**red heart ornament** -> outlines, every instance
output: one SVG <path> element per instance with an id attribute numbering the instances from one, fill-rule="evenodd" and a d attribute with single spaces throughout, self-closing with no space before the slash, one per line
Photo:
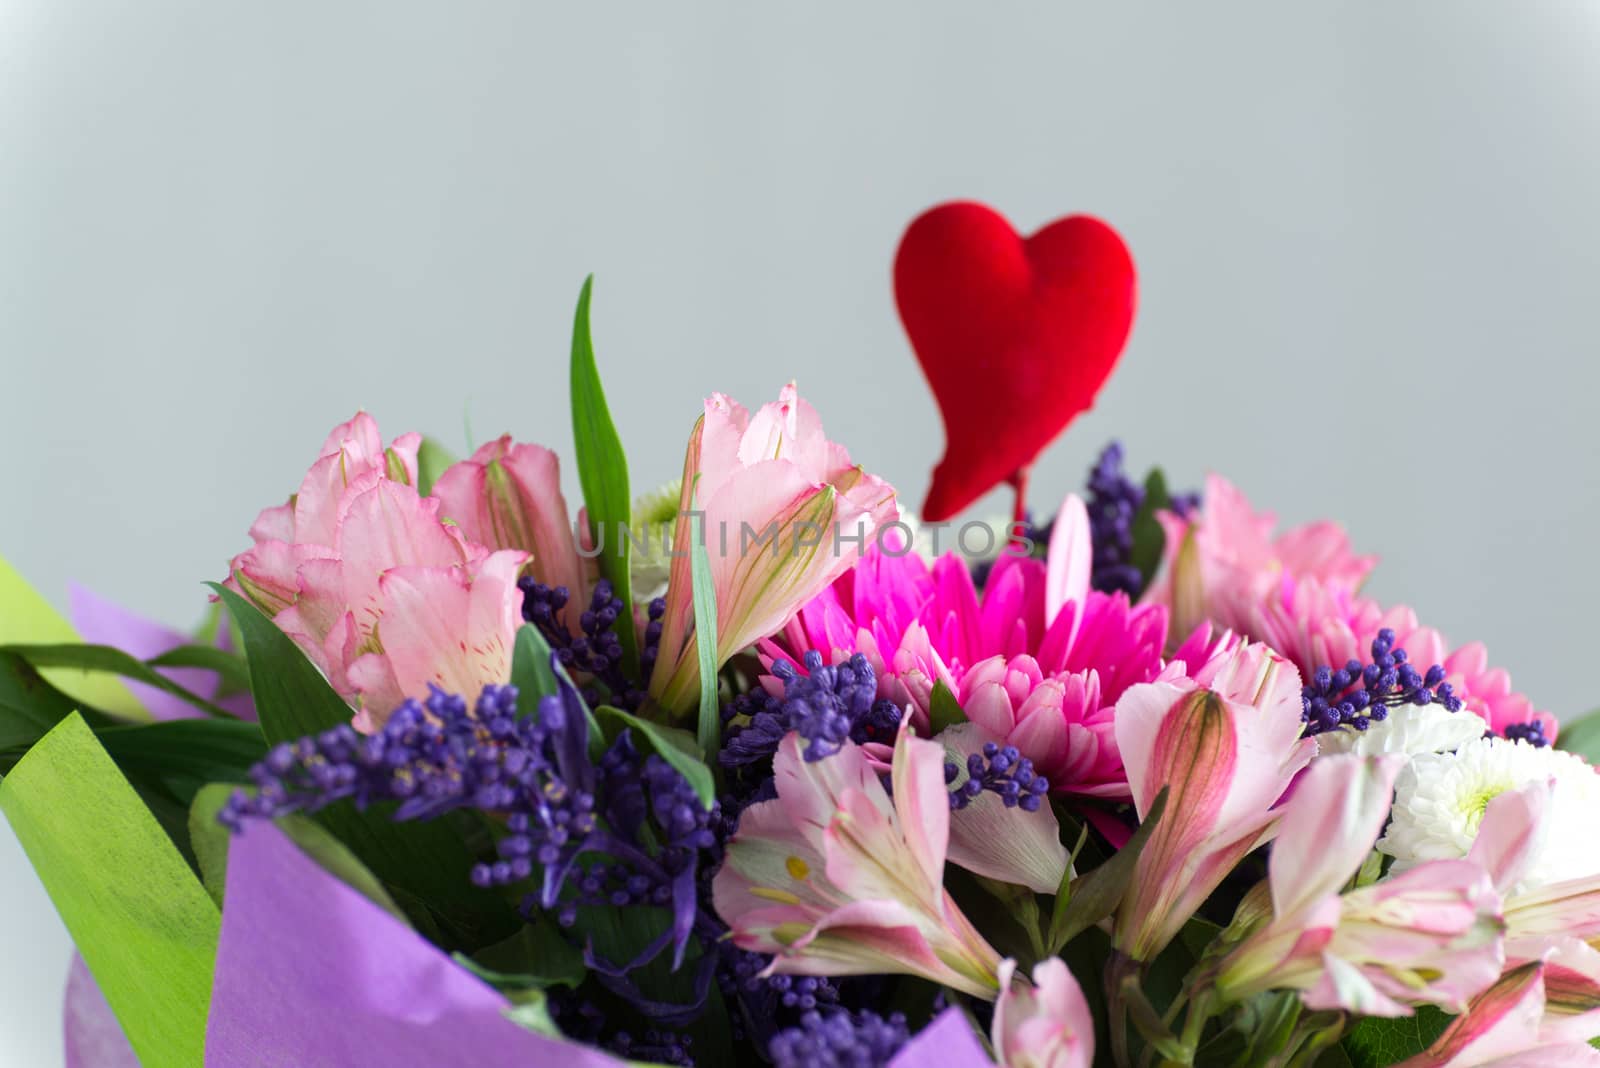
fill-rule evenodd
<path id="1" fill-rule="evenodd" d="M 959 200 L 934 207 L 911 223 L 900 243 L 894 266 L 895 293 L 902 321 L 942 413 L 947 443 L 922 511 L 930 523 L 950 519 L 1002 480 L 1020 481 L 1033 459 L 1091 402 L 1117 362 L 1130 331 L 1136 300 L 1135 268 L 1124 241 L 1107 224 L 1083 214 L 1061 218 L 1024 240 L 1004 217 L 982 204 Z"/>

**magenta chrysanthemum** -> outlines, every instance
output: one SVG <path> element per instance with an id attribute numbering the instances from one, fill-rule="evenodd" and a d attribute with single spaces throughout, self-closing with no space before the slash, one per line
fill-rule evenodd
<path id="1" fill-rule="evenodd" d="M 1084 570 L 1008 555 L 999 559 L 980 594 L 963 559 L 951 553 L 929 564 L 917 555 L 874 549 L 851 571 L 803 608 L 782 632 L 759 646 L 765 665 L 786 661 L 802 671 L 805 653 L 816 650 L 830 664 L 859 652 L 877 672 L 880 696 L 910 708 L 913 722 L 925 727 L 935 685 L 942 682 L 955 694 L 970 718 L 1003 743 L 1017 747 L 1050 782 L 1052 791 L 1126 799 L 1128 786 L 1112 728 L 1114 703 L 1130 686 L 1155 680 L 1166 667 L 1167 609 L 1159 605 L 1131 605 L 1126 595 L 1089 591 Z M 1051 545 L 1052 554 L 1078 558 L 1088 533 L 1081 524 Z M 1191 658 L 1208 652 L 1201 644 L 1185 650 Z"/>

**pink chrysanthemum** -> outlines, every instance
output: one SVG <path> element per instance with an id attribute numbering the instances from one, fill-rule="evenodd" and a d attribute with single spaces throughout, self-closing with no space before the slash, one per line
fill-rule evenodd
<path id="1" fill-rule="evenodd" d="M 1405 605 L 1386 609 L 1357 592 L 1376 558 L 1356 556 L 1342 530 L 1328 522 L 1313 523 L 1274 535 L 1275 517 L 1255 511 L 1239 489 L 1214 475 L 1207 482 L 1203 508 L 1187 520 L 1167 513 L 1161 516 L 1167 537 L 1166 569 L 1144 600 L 1174 608 L 1177 628 L 1194 624 L 1191 615 L 1265 643 L 1292 661 L 1308 679 L 1319 666 L 1341 667 L 1352 659 L 1362 661 L 1381 628 L 1391 628 L 1414 664 L 1443 666 L 1454 692 L 1498 734 L 1511 725 L 1540 721 L 1547 737 L 1554 738 L 1557 720 L 1547 712 L 1536 710 L 1528 698 L 1512 691 L 1508 673 L 1489 666 L 1484 645 L 1475 642 L 1454 650 L 1438 631 L 1420 624 L 1414 611 Z M 1190 595 L 1179 612 L 1177 586 L 1186 588 Z M 1186 538 L 1192 543 L 1188 559 L 1180 564 Z M 1174 577 L 1182 567 L 1188 567 L 1187 583 Z"/>
<path id="2" fill-rule="evenodd" d="M 1404 648 L 1414 664 L 1444 666 L 1447 681 L 1469 710 L 1481 716 L 1497 734 L 1509 726 L 1539 721 L 1547 738 L 1554 739 L 1558 721 L 1550 712 L 1536 709 L 1529 698 L 1512 690 L 1508 672 L 1489 665 L 1485 645 L 1475 642 L 1453 649 L 1439 630 L 1421 625 L 1414 610 L 1404 605 L 1384 609 L 1376 602 L 1310 577 L 1296 579 L 1285 575 L 1275 587 L 1253 602 L 1243 604 L 1239 613 L 1218 621 L 1271 645 L 1308 674 L 1320 666 L 1340 666 L 1352 659 L 1361 659 L 1381 629 L 1393 629 L 1397 647 Z"/>

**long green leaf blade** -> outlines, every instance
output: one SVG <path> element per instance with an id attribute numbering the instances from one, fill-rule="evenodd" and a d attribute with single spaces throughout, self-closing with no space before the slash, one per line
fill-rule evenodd
<path id="1" fill-rule="evenodd" d="M 0 628 L 0 643 L 60 644 L 81 643 L 81 637 L 67 619 L 63 617 L 4 559 L 0 558 Z M 149 720 L 151 715 L 117 677 L 99 673 L 85 673 L 69 669 L 46 669 L 40 673 L 55 687 L 89 707 L 133 720 Z"/>
<path id="2" fill-rule="evenodd" d="M 525 624 L 518 631 L 514 648 L 511 680 L 518 690 L 518 711 L 521 716 L 535 715 L 540 699 L 558 693 L 561 683 L 565 682 L 579 698 L 583 706 L 588 728 L 587 748 L 590 756 L 597 759 L 604 753 L 606 741 L 592 709 L 553 654 L 543 635 L 532 624 Z"/>
<path id="3" fill-rule="evenodd" d="M 24 752 L 76 709 L 76 701 L 49 684 L 35 668 L 15 654 L 0 652 L 0 773 L 8 769 L 10 764 Z M 92 711 L 86 711 L 84 717 L 92 727 L 108 726 L 122 722 Z"/>
<path id="4" fill-rule="evenodd" d="M 692 548 L 691 569 L 693 592 L 693 607 L 700 681 L 700 702 L 697 734 L 701 749 L 707 754 L 720 752 L 720 710 L 718 694 L 717 629 L 717 611 L 715 591 L 708 554 L 703 537 L 696 537 Z"/>
<path id="5" fill-rule="evenodd" d="M 1596 710 L 1580 717 L 1576 717 L 1562 725 L 1555 744 L 1557 748 L 1578 754 L 1592 764 L 1600 763 L 1600 710 Z"/>
<path id="6" fill-rule="evenodd" d="M 1050 953 L 1057 953 L 1076 936 L 1112 913 L 1122 898 L 1143 847 L 1162 817 L 1167 803 L 1167 788 L 1163 787 L 1145 818 L 1127 844 L 1104 863 L 1073 881 L 1066 906 L 1053 911 L 1051 927 L 1046 942 Z"/>
<path id="7" fill-rule="evenodd" d="M 557 693 L 558 681 L 552 666 L 552 651 L 542 634 L 530 623 L 518 628 L 513 649 L 511 681 L 518 689 L 518 714 L 525 716 L 533 714 L 540 699 Z"/>
<path id="8" fill-rule="evenodd" d="M 261 728 L 269 744 L 292 741 L 351 721 L 351 710 L 287 635 L 245 598 L 217 583 L 207 584 L 219 596 L 242 631 L 252 691 Z"/>
<path id="9" fill-rule="evenodd" d="M 196 668 L 217 672 L 225 690 L 236 693 L 248 690 L 249 683 L 248 670 L 243 657 L 239 654 L 209 645 L 193 644 L 177 647 L 146 661 L 147 666 L 154 668 Z"/>
<path id="10" fill-rule="evenodd" d="M 1131 545 L 1129 562 L 1139 573 L 1143 586 L 1148 586 L 1160 564 L 1165 544 L 1165 533 L 1156 515 L 1158 511 L 1170 508 L 1171 502 L 1162 468 L 1156 467 L 1150 471 L 1144 484 L 1143 500 L 1131 523 Z"/>
<path id="11" fill-rule="evenodd" d="M 576 309 L 572 344 L 570 378 L 572 417 L 579 477 L 594 544 L 602 548 L 598 558 L 601 574 L 610 581 L 615 595 L 624 605 L 615 631 L 622 645 L 624 671 L 633 676 L 638 670 L 637 640 L 633 625 L 629 538 L 622 532 L 631 526 L 631 501 L 626 456 L 607 404 L 595 357 L 590 324 L 590 309 L 593 275 L 585 280 Z"/>
<path id="12" fill-rule="evenodd" d="M 609 719 L 634 730 L 638 736 L 637 740 L 642 747 L 653 751 L 684 776 L 703 803 L 709 808 L 715 793 L 714 779 L 705 759 L 705 753 L 687 731 L 650 722 L 611 706 L 601 706 L 594 715 L 602 721 Z M 611 732 L 612 737 L 620 733 L 620 729 Z"/>
<path id="13" fill-rule="evenodd" d="M 10 652 L 26 660 L 47 677 L 49 669 L 118 676 L 153 686 L 181 699 L 210 716 L 226 719 L 238 718 L 227 711 L 178 684 L 134 656 L 110 646 L 85 644 L 14 644 L 0 647 L 0 651 Z"/>
<path id="14" fill-rule="evenodd" d="M 189 719 L 139 725 L 111 727 L 96 731 L 100 744 L 135 785 L 160 783 L 178 801 L 187 805 L 201 788 L 211 783 L 247 783 L 249 768 L 266 756 L 266 744 L 258 724 L 232 720 Z"/>
<path id="15" fill-rule="evenodd" d="M 432 437 L 424 437 L 418 448 L 417 465 L 418 469 L 417 490 L 420 496 L 428 496 L 438 479 L 456 460 L 452 453 Z"/>

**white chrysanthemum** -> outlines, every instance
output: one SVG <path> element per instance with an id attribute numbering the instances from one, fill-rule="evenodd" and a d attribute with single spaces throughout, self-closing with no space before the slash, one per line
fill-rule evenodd
<path id="1" fill-rule="evenodd" d="M 1600 873 L 1600 834 L 1596 834 L 1596 814 L 1600 812 L 1600 776 L 1579 755 L 1499 738 L 1479 738 L 1448 754 L 1424 754 L 1413 758 L 1398 778 L 1391 823 L 1376 848 L 1396 858 L 1396 872 L 1426 860 L 1465 857 L 1476 838 L 1487 804 L 1499 794 L 1534 782 L 1555 780 L 1544 843 L 1517 892 L 1523 893 L 1554 882 Z"/>
<path id="2" fill-rule="evenodd" d="M 642 604 L 665 594 L 672 564 L 672 541 L 680 505 L 681 479 L 676 479 L 633 501 L 632 507 L 630 571 L 631 594 L 636 603 Z"/>
<path id="3" fill-rule="evenodd" d="M 1451 713 L 1440 702 L 1427 705 L 1406 705 L 1390 708 L 1385 720 L 1373 722 L 1366 731 L 1343 728 L 1317 735 L 1320 756 L 1335 753 L 1351 753 L 1362 756 L 1396 753 L 1412 756 L 1450 751 L 1482 738 L 1489 728 L 1483 717 L 1465 709 Z"/>

